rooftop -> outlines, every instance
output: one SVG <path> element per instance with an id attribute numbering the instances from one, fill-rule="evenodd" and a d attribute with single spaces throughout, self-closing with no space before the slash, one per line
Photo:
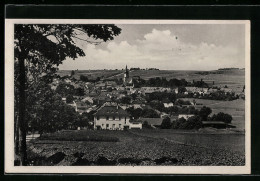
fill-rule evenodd
<path id="1" fill-rule="evenodd" d="M 129 114 L 119 106 L 116 103 L 112 102 L 107 102 L 103 104 L 104 105 L 100 107 L 95 114 L 95 115 L 100 116 L 129 116 Z"/>

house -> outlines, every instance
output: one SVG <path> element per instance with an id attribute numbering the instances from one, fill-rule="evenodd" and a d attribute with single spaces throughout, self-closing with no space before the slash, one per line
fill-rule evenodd
<path id="1" fill-rule="evenodd" d="M 133 105 L 134 109 L 141 108 L 142 110 L 142 106 L 143 106 L 146 104 L 139 100 L 135 100 L 132 102 L 132 107 Z"/>
<path id="2" fill-rule="evenodd" d="M 174 106 L 173 102 L 169 101 L 171 100 L 166 99 L 165 98 L 162 102 L 165 108 L 173 107 Z"/>
<path id="3" fill-rule="evenodd" d="M 92 97 L 86 96 L 88 97 L 86 97 L 80 101 L 90 104 L 93 104 L 94 102 L 94 98 Z"/>
<path id="4" fill-rule="evenodd" d="M 186 90 L 185 94 L 192 93 L 198 92 L 197 91 L 197 87 L 186 87 L 185 86 Z"/>
<path id="5" fill-rule="evenodd" d="M 129 123 L 130 121 L 129 129 L 142 129 L 142 121 L 138 120 L 130 120 Z"/>
<path id="6" fill-rule="evenodd" d="M 183 118 L 187 120 L 187 119 L 196 115 L 192 114 L 179 114 L 178 117 L 178 119 Z"/>
<path id="7" fill-rule="evenodd" d="M 130 124 L 130 115 L 124 110 L 116 103 L 110 102 L 106 102 L 100 107 L 94 115 L 94 129 L 96 130 L 105 129 L 112 130 L 116 130 L 131 129 Z"/>

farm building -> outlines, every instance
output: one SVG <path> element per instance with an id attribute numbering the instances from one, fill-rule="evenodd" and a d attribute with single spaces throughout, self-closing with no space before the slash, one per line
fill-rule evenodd
<path id="1" fill-rule="evenodd" d="M 94 115 L 94 128 L 95 130 L 100 129 L 119 130 L 129 129 L 136 128 L 142 129 L 142 127 L 139 122 L 136 121 L 130 122 L 130 115 L 116 103 L 110 102 L 106 102 L 100 107 Z"/>

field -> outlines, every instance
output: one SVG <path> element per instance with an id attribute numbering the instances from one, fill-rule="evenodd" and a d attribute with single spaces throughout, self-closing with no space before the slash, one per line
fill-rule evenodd
<path id="1" fill-rule="evenodd" d="M 108 78 L 115 75 L 119 74 L 123 72 L 122 70 L 80 70 L 76 71 L 76 72 L 74 76 L 74 78 L 79 79 L 80 79 L 80 75 L 88 76 L 89 79 L 96 79 L 98 77 L 103 78 L 101 77 L 106 78 Z M 71 75 L 71 70 L 59 70 L 57 73 L 58 75 L 63 76 Z"/>
<path id="2" fill-rule="evenodd" d="M 118 138 L 120 141 L 113 142 L 104 140 L 74 141 L 61 141 L 56 134 L 56 139 L 52 139 L 52 135 L 45 136 L 45 139 L 37 139 L 28 143 L 28 156 L 32 165 L 105 165 L 187 165 L 245 165 L 244 148 L 244 134 L 217 134 L 202 133 L 193 131 L 186 133 L 174 130 L 146 130 L 115 131 L 108 131 L 102 130 L 98 131 L 88 130 L 67 131 L 59 133 L 62 135 L 68 135 L 69 138 L 78 137 L 78 135 L 92 136 L 95 135 L 103 137 Z"/>
<path id="3" fill-rule="evenodd" d="M 216 114 L 220 112 L 228 113 L 228 114 L 232 115 L 233 119 L 232 121 L 232 125 L 236 126 L 236 129 L 239 130 L 244 130 L 245 128 L 245 100 L 239 99 L 231 101 L 225 101 L 213 100 L 199 99 L 195 99 L 196 102 L 201 104 L 203 105 L 195 105 L 196 108 L 199 109 L 203 106 L 207 106 L 211 108 L 212 110 L 212 114 L 210 115 Z M 191 101 L 195 100 L 192 98 L 186 98 L 182 100 L 187 100 Z"/>
<path id="4" fill-rule="evenodd" d="M 222 86 L 222 87 L 226 85 L 230 88 L 231 88 L 237 93 L 241 93 L 242 89 L 245 84 L 245 71 L 243 70 L 237 70 L 221 71 L 220 75 L 215 73 L 219 71 L 209 71 L 212 73 L 206 74 L 204 76 L 203 71 L 180 70 L 133 70 L 129 72 L 130 76 L 130 77 L 135 76 L 139 76 L 143 79 L 147 79 L 157 77 L 164 77 L 167 79 L 177 78 L 178 79 L 185 79 L 188 81 L 192 82 L 193 80 L 198 81 L 202 79 L 207 83 L 211 85 L 212 85 L 213 81 L 216 86 Z M 104 76 L 104 78 L 111 78 L 109 77 L 118 78 L 123 78 L 123 70 L 78 70 L 74 77 L 79 79 L 80 74 L 81 75 L 86 75 L 92 78 L 100 77 Z M 59 76 L 70 75 L 71 71 L 69 70 L 62 70 L 58 71 Z"/>

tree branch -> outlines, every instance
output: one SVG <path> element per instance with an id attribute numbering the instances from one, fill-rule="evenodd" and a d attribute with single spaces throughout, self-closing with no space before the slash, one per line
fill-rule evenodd
<path id="1" fill-rule="evenodd" d="M 91 44 L 98 45 L 101 43 L 102 43 L 102 41 L 100 42 L 95 42 L 84 39 L 80 38 L 76 36 L 71 36 L 73 37 L 83 41 L 85 41 Z"/>

